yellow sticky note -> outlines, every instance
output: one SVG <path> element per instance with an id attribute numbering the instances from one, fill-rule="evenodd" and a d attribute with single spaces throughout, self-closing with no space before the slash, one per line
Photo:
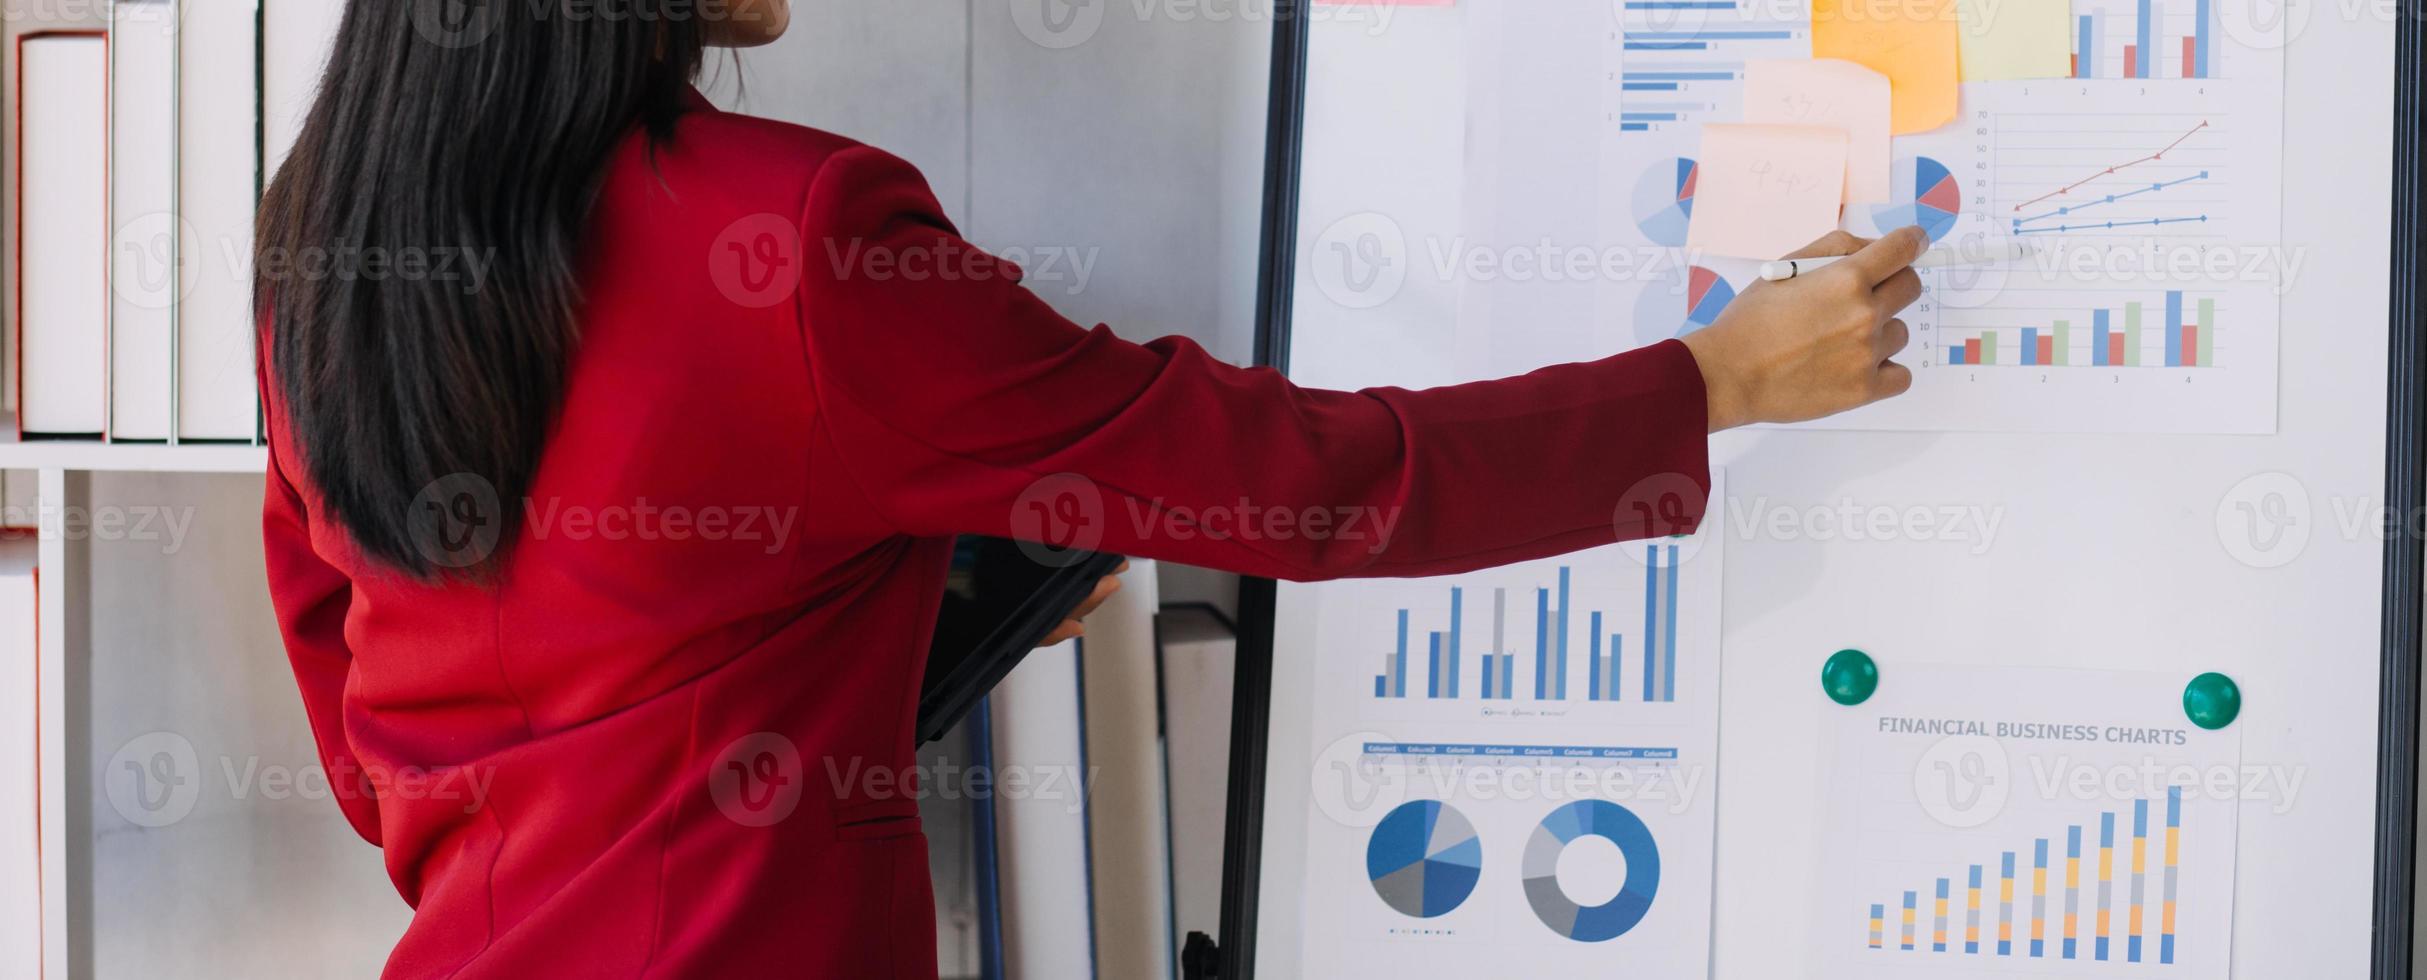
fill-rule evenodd
<path id="1" fill-rule="evenodd" d="M 1819 126 L 1845 130 L 1849 137 L 1844 202 L 1851 204 L 1890 201 L 1891 86 L 1886 76 L 1853 62 L 1831 59 L 1749 61 L 1745 76 L 1744 119 L 1745 123 Z"/>
<path id="2" fill-rule="evenodd" d="M 1813 0 L 1813 56 L 1854 61 L 1889 77 L 1892 91 L 1892 132 L 1899 134 L 1921 132 L 1942 126 L 1957 115 L 1960 96 L 1960 27 L 1952 0 Z"/>
<path id="3" fill-rule="evenodd" d="M 1713 123 L 1704 125 L 1695 203 L 1687 238 L 1688 249 L 1724 256 L 1767 260 L 1779 258 L 1835 230 L 1840 218 L 1849 137 L 1844 130 L 1812 126 Z"/>
<path id="4" fill-rule="evenodd" d="M 2071 0 L 1957 0 L 1961 33 L 1961 79 L 1967 81 L 2061 78 L 2072 76 L 2073 40 L 2070 36 Z"/>

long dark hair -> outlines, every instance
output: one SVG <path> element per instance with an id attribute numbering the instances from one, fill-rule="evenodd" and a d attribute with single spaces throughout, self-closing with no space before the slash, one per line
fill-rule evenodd
<path id="1" fill-rule="evenodd" d="M 657 143 L 670 137 L 704 53 L 697 0 L 628 0 L 613 12 L 567 0 L 347 0 L 335 48 L 293 150 L 263 196 L 255 240 L 255 321 L 271 332 L 267 355 L 305 470 L 326 506 L 367 556 L 421 580 L 480 575 L 498 560 L 493 548 L 460 562 L 415 536 L 416 500 L 436 486 L 478 485 L 496 501 L 499 542 L 510 542 L 561 399 L 579 295 L 576 273 L 582 236 L 609 157 L 637 124 Z M 461 273 L 467 257 L 486 265 L 477 287 Z"/>

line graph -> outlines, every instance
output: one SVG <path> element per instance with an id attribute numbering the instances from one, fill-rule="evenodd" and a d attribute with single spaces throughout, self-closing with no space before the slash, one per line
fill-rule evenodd
<path id="1" fill-rule="evenodd" d="M 2233 213 L 2228 149 L 2223 128 L 2206 116 L 2127 112 L 2091 115 L 2006 111 L 1994 118 L 1990 169 L 1997 214 L 2006 232 L 2017 237 L 2062 235 L 2070 239 L 2127 239 L 2161 235 L 2171 239 L 2229 238 L 2225 216 Z M 2118 160 L 2085 173 L 2080 161 L 2104 156 Z M 2149 133 L 2178 133 L 2153 149 Z"/>
<path id="2" fill-rule="evenodd" d="M 2108 167 L 2103 171 L 2090 177 L 2075 182 L 2014 206 L 2014 211 L 2018 212 L 2072 192 L 2097 181 L 2117 175 L 2123 170 L 2150 163 L 2162 161 L 2165 156 L 2210 127 L 2210 122 L 2203 120 L 2185 134 L 2155 153 Z"/>

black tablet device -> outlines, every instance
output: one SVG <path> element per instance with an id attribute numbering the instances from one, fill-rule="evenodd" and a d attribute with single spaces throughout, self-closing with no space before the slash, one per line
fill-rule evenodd
<path id="1" fill-rule="evenodd" d="M 920 745 L 937 740 L 962 719 L 1041 641 L 1091 594 L 1096 584 L 1121 564 L 1122 556 L 1080 551 L 1051 551 L 1001 538 L 965 537 L 957 543 L 951 576 L 932 640 L 920 698 L 916 733 Z"/>

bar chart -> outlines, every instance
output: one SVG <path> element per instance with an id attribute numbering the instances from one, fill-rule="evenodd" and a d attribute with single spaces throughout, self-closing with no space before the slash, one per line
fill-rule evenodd
<path id="1" fill-rule="evenodd" d="M 2218 366 L 2219 298 L 2167 289 L 2152 304 L 2134 300 L 2112 307 L 2078 311 L 2069 318 L 2061 313 L 2037 324 L 1951 327 L 1944 332 L 1944 364 L 1949 367 L 2126 368 L 2212 368 Z M 2019 311 L 2008 309 L 1998 313 L 2009 316 Z"/>
<path id="2" fill-rule="evenodd" d="M 1820 901 L 1826 924 L 1811 935 L 1816 980 L 1929 980 L 2018 976 L 2100 978 L 2160 975 L 2191 980 L 2222 980 L 2231 975 L 2238 827 L 2247 796 L 2243 752 L 2239 733 L 2185 727 L 2181 673 L 1910 664 L 1898 668 L 1898 684 L 1832 721 L 1827 779 L 1844 789 L 1820 805 Z"/>
<path id="3" fill-rule="evenodd" d="M 2110 0 L 2075 4 L 2074 78 L 2147 79 L 2205 79 L 2218 77 L 2217 37 L 2218 23 L 2215 0 Z"/>
<path id="4" fill-rule="evenodd" d="M 1616 0 L 1621 25 L 1615 36 L 1615 80 L 1618 91 L 1617 129 L 1622 133 L 1646 133 L 1685 128 L 1709 120 L 1733 118 L 1741 101 L 1741 85 L 1747 60 L 1809 57 L 1809 26 L 1799 18 L 1785 21 L 1776 10 L 1750 0 Z"/>
<path id="5" fill-rule="evenodd" d="M 1867 950 L 2043 960 L 2071 960 L 2167 966 L 2176 963 L 2178 890 L 2184 844 L 2183 787 L 2168 787 L 2162 799 L 2135 799 L 2128 809 L 2109 811 L 1957 869 L 1868 907 L 1863 941 Z"/>
<path id="6" fill-rule="evenodd" d="M 1550 580 L 1531 589 L 1531 630 L 1511 618 L 1512 591 L 1521 618 L 1529 596 L 1505 586 L 1490 587 L 1487 597 L 1462 585 L 1447 585 L 1438 607 L 1395 609 L 1393 632 L 1372 683 L 1372 697 L 1382 700 L 1584 702 L 1675 703 L 1678 699 L 1678 650 L 1680 639 L 1680 547 L 1671 541 L 1634 545 L 1642 557 L 1639 628 L 1631 633 L 1613 629 L 1623 614 L 1631 617 L 1637 609 L 1634 596 L 1587 598 L 1576 588 L 1575 566 L 1557 564 Z M 1481 646 L 1469 646 L 1469 625 L 1479 627 Z M 1519 652 L 1527 653 L 1528 669 L 1521 675 L 1518 669 Z M 1475 599 L 1480 623 L 1467 612 L 1470 597 Z M 1576 664 L 1583 665 L 1582 685 L 1573 684 Z M 1578 599 L 1601 608 L 1577 609 Z M 1477 657 L 1470 666 L 1466 652 L 1472 648 Z M 1426 626 L 1418 636 L 1418 616 Z"/>

